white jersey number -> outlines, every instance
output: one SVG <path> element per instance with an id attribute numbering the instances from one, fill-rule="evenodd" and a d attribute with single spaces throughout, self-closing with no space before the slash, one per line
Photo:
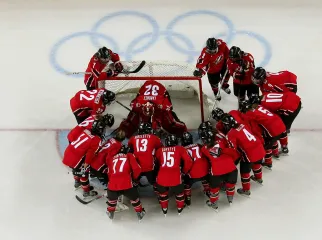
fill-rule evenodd
<path id="1" fill-rule="evenodd" d="M 127 158 L 123 158 L 121 157 L 119 158 L 118 158 L 114 160 L 113 161 L 114 165 L 113 166 L 114 175 L 117 171 L 116 168 L 117 168 L 117 164 L 121 161 L 121 163 L 118 169 L 118 172 L 123 172 L 123 169 L 125 164 L 127 160 Z"/>
<path id="2" fill-rule="evenodd" d="M 83 134 L 80 135 L 77 140 L 76 140 L 72 142 L 71 143 L 72 147 L 73 145 L 76 150 L 82 143 L 83 143 L 89 139 L 87 135 L 83 133 Z"/>
<path id="3" fill-rule="evenodd" d="M 158 85 L 150 85 L 152 84 L 146 86 L 146 91 L 145 91 L 144 95 L 151 95 L 156 96 L 158 95 L 159 87 Z"/>
<path id="4" fill-rule="evenodd" d="M 138 152 L 145 152 L 147 149 L 148 140 L 146 139 L 137 139 L 136 142 L 136 148 Z"/>
<path id="5" fill-rule="evenodd" d="M 193 158 L 193 162 L 194 161 L 199 158 L 201 158 L 199 151 L 199 147 L 194 147 L 190 149 L 188 149 L 189 155 Z"/>
<path id="6" fill-rule="evenodd" d="M 97 92 L 97 90 L 90 90 L 92 91 L 88 91 L 86 92 L 90 94 L 90 96 L 87 96 L 83 94 L 80 94 L 80 100 L 84 100 L 83 99 L 90 101 L 94 99 L 96 97 L 94 96 Z"/>
<path id="7" fill-rule="evenodd" d="M 274 116 L 271 112 L 266 109 L 262 108 L 264 107 L 259 107 L 258 110 L 259 111 L 271 117 L 272 116 Z"/>
<path id="8" fill-rule="evenodd" d="M 265 103 L 266 102 L 282 102 L 282 100 L 283 94 L 275 93 L 270 93 L 266 95 Z"/>
<path id="9" fill-rule="evenodd" d="M 249 141 L 256 141 L 256 140 L 255 136 L 250 133 L 249 131 L 244 128 L 243 131 Z"/>
<path id="10" fill-rule="evenodd" d="M 163 162 L 162 167 L 166 166 L 169 167 L 173 167 L 174 165 L 174 156 L 173 158 L 174 152 L 163 152 Z"/>

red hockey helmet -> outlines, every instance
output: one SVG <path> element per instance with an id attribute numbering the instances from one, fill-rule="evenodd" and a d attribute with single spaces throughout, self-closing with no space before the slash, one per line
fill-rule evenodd
<path id="1" fill-rule="evenodd" d="M 142 105 L 142 111 L 144 115 L 149 117 L 153 115 L 154 111 L 154 105 L 152 103 L 148 102 L 147 103 Z"/>

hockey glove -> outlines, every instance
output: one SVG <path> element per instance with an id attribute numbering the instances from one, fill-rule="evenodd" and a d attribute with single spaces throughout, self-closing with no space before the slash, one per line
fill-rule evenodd
<path id="1" fill-rule="evenodd" d="M 202 73 L 200 69 L 196 69 L 193 73 L 194 76 L 197 77 L 202 77 Z"/>
<path id="2" fill-rule="evenodd" d="M 119 73 L 123 71 L 123 67 L 122 63 L 118 61 L 119 62 L 115 62 L 114 64 L 115 70 Z"/>

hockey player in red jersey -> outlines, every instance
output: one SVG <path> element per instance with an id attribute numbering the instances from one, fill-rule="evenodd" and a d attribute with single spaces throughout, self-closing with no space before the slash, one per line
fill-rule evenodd
<path id="1" fill-rule="evenodd" d="M 81 135 L 74 141 L 69 144 L 64 153 L 63 164 L 72 168 L 75 181 L 75 187 L 78 187 L 80 182 L 83 190 L 83 196 L 88 197 L 97 195 L 97 191 L 92 191 L 90 186 L 88 177 L 89 173 L 89 169 L 95 155 L 99 149 L 104 131 L 105 131 L 105 124 L 103 121 L 95 120 L 92 126 L 91 130 L 85 129 Z"/>
<path id="2" fill-rule="evenodd" d="M 125 137 L 125 133 L 119 130 L 114 138 L 110 138 L 104 143 L 103 143 L 98 152 L 94 158 L 91 164 L 91 167 L 90 172 L 92 177 L 97 177 L 99 181 L 100 181 L 102 185 L 106 185 L 108 181 L 106 171 L 107 173 L 106 158 L 111 157 L 112 157 L 118 153 L 122 146 L 122 142 L 124 141 Z"/>
<path id="3" fill-rule="evenodd" d="M 259 96 L 255 94 L 256 95 L 252 95 L 250 99 L 241 103 L 241 111 L 245 112 L 244 118 L 250 121 L 254 121 L 258 123 L 262 127 L 263 131 L 263 135 L 265 143 L 265 150 L 272 149 L 272 154 L 276 157 L 278 157 L 278 145 L 277 141 L 279 140 L 281 145 L 282 151 L 284 154 L 288 154 L 288 139 L 285 125 L 279 116 L 271 112 L 259 104 L 260 100 Z M 268 161 L 269 158 L 265 158 L 265 162 L 264 165 L 269 168 L 273 167 L 272 166 L 272 160 Z"/>
<path id="4" fill-rule="evenodd" d="M 223 114 L 222 121 L 226 129 L 227 135 L 228 140 L 231 146 L 238 150 L 241 154 L 242 158 L 240 162 L 240 172 L 241 176 L 242 188 L 238 189 L 237 191 L 239 194 L 249 196 L 250 194 L 250 178 L 258 183 L 262 183 L 262 169 L 261 164 L 263 159 L 265 155 L 265 150 L 261 142 L 253 135 L 251 131 L 246 125 L 237 123 L 235 119 L 229 114 Z M 254 174 L 251 178 L 250 174 L 252 168 Z"/>
<path id="5" fill-rule="evenodd" d="M 167 214 L 168 209 L 169 193 L 169 188 L 173 188 L 172 189 L 176 196 L 176 200 L 177 210 L 179 214 L 182 212 L 185 205 L 184 198 L 184 186 L 181 178 L 181 174 L 187 174 L 192 167 L 193 163 L 191 158 L 184 147 L 178 145 L 178 138 L 174 135 L 168 135 L 165 139 L 165 147 L 162 147 L 157 150 L 155 155 L 156 157 L 156 162 L 159 168 L 156 181 L 157 185 L 157 189 L 159 193 L 159 200 L 163 213 Z"/>
<path id="6" fill-rule="evenodd" d="M 68 135 L 67 136 L 68 141 L 71 142 L 76 140 L 82 132 L 86 129 L 91 130 L 93 124 L 95 120 L 100 120 L 104 121 L 106 125 L 110 128 L 114 125 L 114 116 L 111 114 L 107 114 L 105 115 L 92 115 L 87 118 L 70 131 Z"/>
<path id="7" fill-rule="evenodd" d="M 164 101 L 159 104 L 144 100 L 144 96 L 138 95 L 131 103 L 131 107 L 132 109 L 125 120 L 122 121 L 119 128 L 125 131 L 128 138 L 132 136 L 137 130 L 140 123 L 143 122 L 148 122 L 152 124 L 152 128 L 158 133 L 162 128 L 166 131 L 170 133 L 175 135 L 180 136 L 187 130 L 185 123 L 179 120 L 175 113 L 172 111 L 171 107 L 167 98 L 163 98 Z M 166 104 L 163 103 L 167 102 Z"/>
<path id="8" fill-rule="evenodd" d="M 151 185 L 155 188 L 156 174 L 154 159 L 154 154 L 156 150 L 162 146 L 160 138 L 153 134 L 152 135 L 153 130 L 150 123 L 141 123 L 138 131 L 138 135 L 131 137 L 128 142 L 129 147 L 136 157 L 138 162 L 142 169 L 141 176 L 145 176 Z"/>
<path id="9" fill-rule="evenodd" d="M 228 82 L 229 78 L 229 72 L 226 73 L 227 69 L 227 61 L 229 54 L 229 50 L 226 43 L 222 39 L 209 38 L 206 43 L 206 47 L 202 51 L 197 61 L 196 68 L 193 74 L 197 77 L 202 77 L 206 72 L 207 74 L 208 80 L 211 87 L 215 96 L 217 96 L 218 92 L 218 86 L 219 82 L 223 81 L 222 88 L 227 94 L 231 93 Z M 220 100 L 220 94 L 217 99 Z"/>
<path id="10" fill-rule="evenodd" d="M 143 96 L 143 100 L 153 102 L 151 103 L 158 104 L 165 104 L 172 108 L 171 99 L 170 101 L 170 96 L 167 90 L 160 82 L 153 80 L 147 80 L 141 87 L 138 94 L 139 96 Z M 163 103 L 165 99 L 169 100 L 165 103 Z"/>
<path id="11" fill-rule="evenodd" d="M 246 91 L 248 97 L 255 93 L 259 94 L 259 89 L 252 81 L 252 74 L 254 71 L 255 66 L 253 57 L 250 53 L 246 53 L 242 51 L 239 47 L 234 46 L 230 48 L 229 54 L 229 58 L 227 61 L 227 65 L 229 73 L 233 78 L 233 84 L 234 94 L 238 99 L 239 101 L 243 101 L 246 96 Z"/>
<path id="12" fill-rule="evenodd" d="M 145 210 L 142 206 L 139 196 L 137 188 L 132 184 L 139 178 L 141 171 L 141 167 L 137 162 L 135 156 L 131 153 L 129 153 L 129 148 L 123 145 L 118 154 L 114 156 L 108 156 L 106 159 L 106 163 L 109 181 L 107 187 L 108 197 L 107 206 L 107 213 L 110 219 L 113 219 L 117 204 L 118 198 L 119 196 L 123 195 L 130 199 L 130 201 L 136 213 L 139 220 L 143 218 L 145 214 Z"/>
<path id="13" fill-rule="evenodd" d="M 184 175 L 184 186 L 185 202 L 187 206 L 191 206 L 191 188 L 194 183 L 200 181 L 202 182 L 204 194 L 209 196 L 209 190 L 208 175 L 210 167 L 207 159 L 202 155 L 201 150 L 202 145 L 193 142 L 193 136 L 189 132 L 183 133 L 182 142 L 182 146 L 184 146 L 193 160 L 193 164 L 188 174 Z"/>
<path id="14" fill-rule="evenodd" d="M 252 79 L 253 83 L 259 86 L 262 93 L 269 92 L 286 92 L 290 91 L 296 93 L 297 93 L 297 77 L 294 73 L 287 71 L 281 71 L 277 73 L 266 72 L 266 70 L 265 69 L 261 67 L 257 67 L 253 73 L 252 75 Z"/>
<path id="15" fill-rule="evenodd" d="M 213 132 L 209 131 L 203 133 L 201 137 L 204 145 L 201 150 L 203 155 L 211 164 L 211 168 L 209 180 L 210 188 L 210 199 L 206 202 L 208 206 L 218 210 L 219 190 L 220 185 L 223 181 L 225 184 L 227 198 L 229 203 L 232 203 L 235 191 L 235 186 L 237 182 L 238 172 L 234 162 L 235 160 L 232 156 L 223 152 L 219 145 L 215 143 L 214 136 Z"/>
<path id="16" fill-rule="evenodd" d="M 121 62 L 120 63 L 120 58 L 118 54 L 113 52 L 113 51 L 105 47 L 101 47 L 93 56 L 90 61 L 86 70 L 86 72 L 89 74 L 85 74 L 84 82 L 87 90 L 91 90 L 99 88 L 98 83 L 99 79 L 107 79 L 107 78 L 112 76 L 116 76 L 123 70 L 123 66 Z M 114 63 L 114 70 L 107 67 L 110 61 Z M 107 69 L 106 72 L 102 70 Z"/>
<path id="17" fill-rule="evenodd" d="M 78 124 L 79 124 L 91 115 L 100 114 L 104 112 L 106 108 L 107 105 L 109 105 L 115 101 L 115 93 L 112 92 L 103 88 L 88 91 L 84 90 L 78 91 L 75 95 L 70 101 L 70 106 L 72 110 Z"/>
<path id="18" fill-rule="evenodd" d="M 293 92 L 283 92 L 279 93 L 264 93 L 261 97 L 261 101 L 259 104 L 267 109 L 272 112 L 279 115 L 284 123 L 286 127 L 286 129 L 289 134 L 291 127 L 291 126 L 301 109 L 302 104 L 301 102 L 301 98 L 298 96 Z"/>

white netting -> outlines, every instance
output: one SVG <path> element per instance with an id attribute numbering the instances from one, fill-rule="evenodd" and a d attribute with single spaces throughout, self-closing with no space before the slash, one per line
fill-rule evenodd
<path id="1" fill-rule="evenodd" d="M 99 87 L 103 87 L 114 92 L 118 95 L 127 95 L 133 99 L 146 80 L 154 80 L 159 82 L 165 86 L 169 93 L 172 99 L 195 98 L 199 100 L 201 112 L 203 110 L 202 116 L 208 117 L 209 111 L 209 106 L 208 99 L 202 92 L 201 79 L 197 78 L 193 76 L 194 67 L 190 64 L 178 62 L 152 61 L 146 63 L 142 69 L 138 73 L 124 74 L 120 74 L 116 77 L 99 82 Z M 132 61 L 130 62 L 122 62 L 125 70 L 131 71 L 137 68 L 142 61 Z"/>

